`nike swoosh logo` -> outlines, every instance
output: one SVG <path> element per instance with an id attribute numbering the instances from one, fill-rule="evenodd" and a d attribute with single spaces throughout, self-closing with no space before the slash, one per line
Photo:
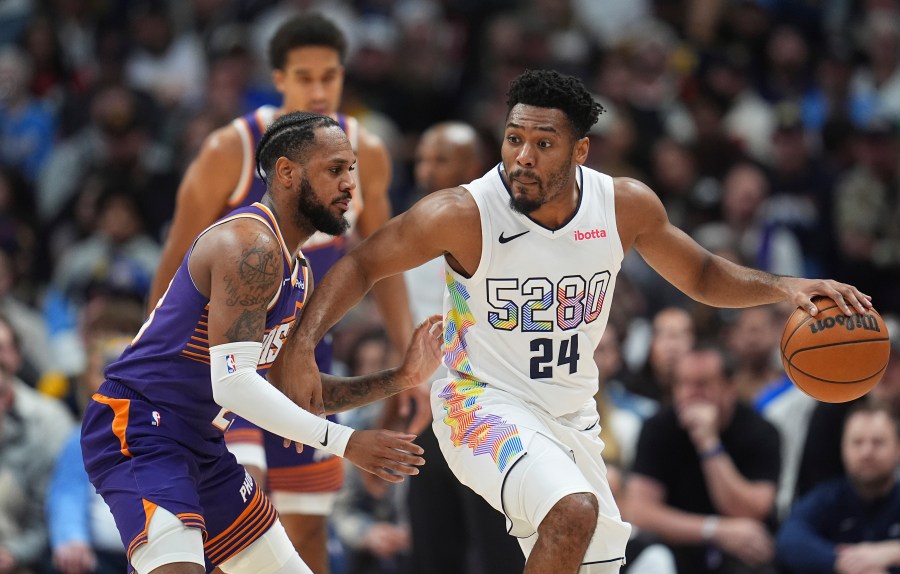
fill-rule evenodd
<path id="1" fill-rule="evenodd" d="M 329 426 L 326 426 L 326 431 L 324 439 L 321 441 L 321 445 L 325 448 L 328 444 L 328 443 Z"/>
<path id="2" fill-rule="evenodd" d="M 505 237 L 502 231 L 499 237 L 499 243 L 504 244 L 509 242 L 530 232 L 527 230 L 512 236 Z"/>

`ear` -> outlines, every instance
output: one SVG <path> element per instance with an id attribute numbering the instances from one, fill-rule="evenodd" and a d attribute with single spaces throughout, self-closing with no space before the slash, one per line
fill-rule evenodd
<path id="1" fill-rule="evenodd" d="M 298 175 L 297 171 L 300 167 L 283 155 L 276 160 L 274 167 L 275 174 L 275 179 L 282 187 L 290 188 Z"/>
<path id="2" fill-rule="evenodd" d="M 584 137 L 576 141 L 573 152 L 573 159 L 577 165 L 584 165 L 588 155 L 590 143 L 588 137 Z"/>
<path id="3" fill-rule="evenodd" d="M 278 92 L 283 95 L 285 92 L 286 75 L 284 71 L 280 69 L 277 69 L 272 71 L 272 78 L 273 84 Z"/>

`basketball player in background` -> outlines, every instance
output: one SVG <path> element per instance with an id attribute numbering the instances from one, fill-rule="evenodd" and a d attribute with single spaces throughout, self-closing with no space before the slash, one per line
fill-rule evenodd
<path id="1" fill-rule="evenodd" d="M 150 296 L 153 305 L 162 294 L 194 237 L 214 220 L 230 210 L 257 202 L 265 190 L 265 183 L 255 174 L 254 151 L 264 131 L 278 117 L 290 111 L 307 111 L 329 115 L 338 121 L 348 136 L 358 158 L 357 185 L 347 217 L 358 236 L 366 237 L 391 217 L 387 189 L 391 175 L 390 159 L 382 141 L 359 125 L 356 119 L 339 113 L 347 40 L 335 24 L 319 14 L 303 14 L 282 23 L 269 43 L 269 55 L 274 85 L 284 98 L 281 107 L 264 106 L 211 134 L 187 171 L 178 192 L 176 210 Z M 315 574 L 328 574 L 326 521 L 344 479 L 340 459 L 310 447 L 299 453 L 282 447 L 282 439 L 238 418 L 226 437 L 231 450 L 261 484 L 265 484 L 292 540 Z M 394 277 L 372 289 L 375 300 L 395 349 L 406 348 L 412 324 L 402 277 Z M 344 252 L 347 238 L 317 233 L 304 244 L 304 250 L 315 278 L 320 278 Z M 318 349 L 316 359 L 322 372 L 331 372 L 331 340 L 324 340 Z M 301 398 L 301 407 L 310 408 L 309 398 Z"/>
<path id="2" fill-rule="evenodd" d="M 550 71 L 527 71 L 510 82 L 500 164 L 472 183 L 431 193 L 359 245 L 333 267 L 305 309 L 291 346 L 297 351 L 297 375 L 315 380 L 314 346 L 321 336 L 381 278 L 401 272 L 440 256 L 446 261 L 444 363 L 450 371 L 448 378 L 432 386 L 433 430 L 454 474 L 506 515 L 510 534 L 519 538 L 527 559 L 524 571 L 529 574 L 613 573 L 619 570 L 630 530 L 612 499 L 600 453 L 595 402 L 598 374 L 592 355 L 607 322 L 616 278 L 624 253 L 633 246 L 663 277 L 696 300 L 719 307 L 742 307 L 787 300 L 816 314 L 813 295 L 831 296 L 846 314 L 866 311 L 870 299 L 851 286 L 833 281 L 781 277 L 736 265 L 707 251 L 670 223 L 658 196 L 640 181 L 608 176 L 583 166 L 589 151 L 588 131 L 603 110 L 579 80 Z"/>
<path id="3" fill-rule="evenodd" d="M 409 520 L 412 533 L 412 571 L 424 574 L 455 574 L 461 572 L 472 574 L 512 574 L 523 570 L 524 560 L 514 540 L 507 535 L 502 517 L 479 496 L 456 480 L 443 458 L 437 455 L 438 444 L 433 431 L 426 427 L 414 441 L 432 455 L 408 487 Z M 415 150 L 414 177 L 418 193 L 423 196 L 476 179 L 485 170 L 484 153 L 478 133 L 472 126 L 459 122 L 442 122 L 424 131 Z M 404 273 L 415 321 L 441 311 L 445 277 L 443 260 L 436 258 Z M 441 368 L 432 377 L 432 381 L 446 377 L 446 369 Z M 395 398 L 386 400 L 386 406 L 396 403 Z M 454 544 L 446 544 L 449 539 L 457 540 Z"/>
<path id="4" fill-rule="evenodd" d="M 316 445 L 390 482 L 399 482 L 423 463 L 413 435 L 391 431 L 357 431 L 319 417 L 295 404 L 291 382 L 296 375 L 281 352 L 308 297 L 311 275 L 300 247 L 316 230 L 339 235 L 349 226 L 345 215 L 356 183 L 351 171 L 357 160 L 340 125 L 328 116 L 298 112 L 279 117 L 260 141 L 257 156 L 269 188 L 259 202 L 232 212 L 198 235 L 158 304 L 122 356 L 106 369 L 106 379 L 87 407 L 82 428 L 83 457 L 89 477 L 113 513 L 132 567 L 139 574 L 202 574 L 208 566 L 219 566 L 224 573 L 271 574 L 310 574 L 290 542 L 269 500 L 245 469 L 227 453 L 223 434 L 236 414 L 287 440 Z M 439 319 L 434 317 L 417 329 L 402 367 L 352 379 L 323 375 L 322 398 L 329 413 L 353 408 L 421 383 L 439 365 L 439 342 L 429 330 Z"/>

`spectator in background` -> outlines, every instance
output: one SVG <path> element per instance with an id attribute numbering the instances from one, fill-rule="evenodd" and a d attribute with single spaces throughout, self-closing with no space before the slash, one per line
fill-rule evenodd
<path id="1" fill-rule="evenodd" d="M 70 434 L 56 460 L 47 495 L 46 516 L 49 529 L 53 572 L 61 574 L 119 574 L 127 569 L 127 556 L 109 508 L 90 483 L 83 464 L 79 427 Z M 84 344 L 87 354 L 87 368 L 78 378 L 78 385 L 75 397 L 79 412 L 104 381 L 103 371 L 108 364 L 118 358 L 140 327 L 143 320 L 142 304 L 134 299 L 98 297 L 90 303 L 84 314 Z"/>
<path id="2" fill-rule="evenodd" d="M 695 574 L 772 573 L 773 544 L 766 521 L 772 517 L 780 465 L 779 441 L 776 429 L 740 401 L 721 352 L 711 347 L 683 353 L 677 364 L 673 389 L 673 405 L 645 422 L 640 437 L 632 473 L 626 486 L 625 506 L 629 518 L 635 526 L 657 536 L 674 550 L 679 572 Z"/>
<path id="3" fill-rule="evenodd" d="M 894 287 L 900 276 L 900 191 L 900 131 L 897 124 L 887 120 L 875 120 L 864 127 L 862 140 L 859 145 L 859 163 L 838 182 L 835 192 L 835 211 L 833 230 L 838 239 L 841 258 L 840 270 L 843 275 L 855 277 L 879 302 L 880 310 L 900 311 L 900 296 Z"/>
<path id="4" fill-rule="evenodd" d="M 844 426 L 841 451 L 847 475 L 818 485 L 798 502 L 778 534 L 777 551 L 779 560 L 794 572 L 805 574 L 900 574 L 900 484 L 897 479 L 897 470 L 900 465 L 900 423 L 887 405 L 867 401 L 858 405 L 850 414 Z"/>
<path id="5" fill-rule="evenodd" d="M 652 326 L 652 337 L 649 343 L 649 353 L 644 368 L 632 380 L 632 392 L 664 404 L 671 402 L 671 394 L 677 364 L 684 354 L 694 347 L 696 338 L 694 321 L 689 313 L 682 308 L 670 307 L 660 311 L 654 316 Z"/>
<path id="6" fill-rule="evenodd" d="M 772 137 L 772 160 L 768 167 L 770 195 L 766 202 L 766 209 L 762 214 L 763 230 L 771 233 L 783 229 L 794 233 L 802 249 L 802 267 L 797 275 L 819 276 L 830 271 L 830 261 L 834 243 L 829 232 L 835 174 L 833 167 L 824 163 L 813 147 L 803 124 L 800 106 L 793 102 L 786 102 L 775 106 L 776 128 Z M 777 255 L 774 248 L 766 249 L 765 239 L 763 235 L 759 257 Z M 764 269 L 775 262 L 762 259 L 760 263 Z"/>
<path id="7" fill-rule="evenodd" d="M 741 261 L 754 265 L 773 273 L 794 276 L 803 274 L 804 264 L 802 248 L 796 236 L 787 225 L 772 220 L 771 214 L 776 213 L 775 208 L 769 208 L 770 184 L 764 172 L 758 165 L 748 162 L 739 162 L 727 171 L 723 180 L 722 220 L 704 225 L 697 229 L 696 236 L 702 239 L 717 235 L 726 242 L 735 246 Z"/>
<path id="8" fill-rule="evenodd" d="M 750 55 L 745 45 L 734 43 L 720 46 L 705 56 L 705 65 L 701 65 L 700 80 L 709 94 L 723 103 L 724 107 L 723 123 L 727 134 L 737 142 L 742 150 L 750 157 L 761 162 L 767 162 L 771 156 L 771 138 L 775 125 L 775 118 L 771 105 L 762 98 L 750 78 Z"/>
<path id="9" fill-rule="evenodd" d="M 47 546 L 47 530 L 43 510 L 48 480 L 57 454 L 72 427 L 71 417 L 61 404 L 36 392 L 15 376 L 16 366 L 21 359 L 18 338 L 10 323 L 4 317 L 0 317 L 0 571 L 4 574 L 33 574 L 44 558 Z"/>
<path id="10" fill-rule="evenodd" d="M 782 322 L 772 306 L 760 306 L 738 310 L 736 318 L 726 333 L 725 340 L 729 352 L 734 361 L 734 373 L 732 379 L 738 394 L 739 399 L 752 405 L 766 387 L 781 377 L 778 361 L 778 348 Z"/>
<path id="11" fill-rule="evenodd" d="M 346 565 L 343 569 L 334 569 L 345 574 L 411 574 L 424 571 L 410 569 L 411 537 L 405 498 L 406 483 L 392 484 L 346 463 L 346 481 L 338 496 L 332 516 L 334 529 L 344 549 Z M 351 347 L 347 363 L 349 377 L 381 371 L 389 367 L 391 346 L 383 329 L 377 328 L 360 335 Z M 358 430 L 377 428 L 384 403 L 380 402 L 355 409 L 342 415 L 343 423 Z"/>
<path id="12" fill-rule="evenodd" d="M 202 101 L 207 71 L 202 44 L 192 32 L 177 30 L 168 13 L 168 3 L 141 0 L 130 4 L 131 34 L 136 46 L 129 56 L 125 65 L 126 80 L 131 87 L 152 93 L 158 102 L 168 109 L 175 109 L 195 105 Z"/>
<path id="13" fill-rule="evenodd" d="M 855 118 L 862 125 L 874 119 L 881 118 L 900 123 L 900 14 L 895 6 L 885 3 L 882 7 L 873 1 L 865 14 L 864 30 L 862 36 L 863 48 L 868 58 L 867 65 L 858 68 L 852 79 L 851 91 L 855 98 L 860 101 L 859 111 Z"/>
<path id="14" fill-rule="evenodd" d="M 24 52 L 12 47 L 0 48 L 0 167 L 12 167 L 17 169 L 27 182 L 32 183 L 36 180 L 41 169 L 49 157 L 54 145 L 54 119 L 48 108 L 32 96 L 29 90 L 30 79 L 32 74 L 30 61 Z"/>
<path id="15" fill-rule="evenodd" d="M 90 173 L 111 172 L 128 182 L 130 189 L 151 199 L 144 210 L 150 225 L 159 225 L 161 213 L 169 214 L 174 204 L 174 191 L 176 186 L 173 179 L 171 158 L 166 150 L 154 140 L 147 123 L 156 120 L 144 107 L 137 93 L 123 86 L 114 84 L 101 87 L 90 101 L 90 123 L 56 146 L 38 181 L 36 191 L 37 214 L 42 224 L 49 226 L 68 220 L 67 208 L 76 202 L 78 193 Z"/>
<path id="16" fill-rule="evenodd" d="M 612 405 L 619 409 L 631 412 L 642 421 L 656 413 L 658 409 L 658 403 L 651 399 L 635 394 L 628 389 L 631 376 L 623 360 L 619 328 L 614 323 L 610 322 L 594 352 L 594 358 L 598 368 L 601 386 Z M 625 448 L 632 451 L 625 454 L 629 459 L 633 458 L 633 450 L 637 437 Z"/>
<path id="17" fill-rule="evenodd" d="M 900 417 L 900 337 L 895 336 L 900 332 L 900 322 L 895 315 L 885 315 L 885 322 L 891 337 L 891 351 L 888 364 L 881 382 L 868 395 L 856 400 L 845 403 L 827 403 L 817 402 L 810 417 L 795 489 L 795 496 L 799 498 L 819 484 L 847 473 L 841 457 L 842 430 L 846 423 L 847 416 L 858 404 L 866 401 L 870 396 L 884 402 L 892 408 L 895 417 Z"/>
<path id="18" fill-rule="evenodd" d="M 900 320 L 897 315 L 892 314 L 884 317 L 885 324 L 890 334 L 891 350 L 887 367 L 880 383 L 870 392 L 873 397 L 883 402 L 891 408 L 894 416 L 900 419 Z"/>
<path id="19" fill-rule="evenodd" d="M 514 539 L 508 536 L 503 517 L 484 500 L 455 478 L 440 451 L 433 429 L 429 425 L 419 433 L 416 443 L 434 455 L 415 477 L 409 481 L 407 500 L 412 538 L 412 571 L 421 574 L 454 574 L 460 572 L 475 574 L 512 574 L 521 572 L 524 566 L 524 558 Z M 465 123 L 450 121 L 432 126 L 421 135 L 415 153 L 414 175 L 416 184 L 416 200 L 436 191 L 453 187 L 471 181 L 484 171 L 482 142 L 473 127 Z M 432 314 L 441 312 L 446 272 L 443 260 L 437 258 L 404 273 L 414 320 L 419 321 Z M 442 366 L 432 377 L 432 382 L 445 375 Z M 457 540 L 455 544 L 446 544 L 449 539 Z M 387 401 L 386 407 L 397 404 Z"/>
<path id="20" fill-rule="evenodd" d="M 96 293 L 109 292 L 120 294 L 142 301 L 146 296 L 160 256 L 160 246 L 143 231 L 143 213 L 135 197 L 114 182 L 106 181 L 106 188 L 97 200 L 97 229 L 87 238 L 72 245 L 61 254 L 45 303 L 45 314 L 51 333 L 51 341 L 58 353 L 66 357 L 59 367 L 68 374 L 80 373 L 84 368 L 84 350 L 78 342 L 77 326 L 79 314 L 90 297 Z"/>
<path id="21" fill-rule="evenodd" d="M 716 214 L 721 197 L 721 188 L 714 178 L 701 176 L 697 169 L 697 162 L 690 147 L 664 136 L 657 141 L 652 150 L 654 189 L 660 197 L 673 224 L 690 234 L 696 227 L 713 219 Z"/>
<path id="22" fill-rule="evenodd" d="M 22 364 L 22 371 L 16 371 L 30 386 L 34 387 L 40 376 L 55 364 L 51 353 L 46 325 L 40 312 L 18 298 L 14 292 L 18 276 L 12 256 L 4 250 L 0 249 L 0 311 L 6 318 L 16 332 L 20 334 Z"/>
<path id="23" fill-rule="evenodd" d="M 781 439 L 781 457 L 782 465 L 776 497 L 776 504 L 779 518 L 785 518 L 792 501 L 809 422 L 817 401 L 796 387 L 782 371 L 778 351 L 782 328 L 791 309 L 772 305 L 760 307 L 741 309 L 727 335 L 728 346 L 735 360 L 735 371 L 734 380 L 741 398 L 778 429 Z"/>

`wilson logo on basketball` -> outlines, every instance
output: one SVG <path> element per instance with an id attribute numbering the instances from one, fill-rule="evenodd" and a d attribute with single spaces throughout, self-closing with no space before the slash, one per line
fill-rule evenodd
<path id="1" fill-rule="evenodd" d="M 595 229 L 584 232 L 577 230 L 573 231 L 575 241 L 581 241 L 593 239 L 606 238 L 607 235 L 606 230 L 599 229 Z"/>
<path id="2" fill-rule="evenodd" d="M 870 314 L 863 315 L 855 314 L 849 317 L 841 315 L 834 317 L 829 317 L 823 320 L 808 323 L 810 329 L 812 334 L 818 333 L 836 326 L 844 327 L 847 331 L 852 331 L 858 328 L 870 331 L 881 332 L 877 318 Z"/>

